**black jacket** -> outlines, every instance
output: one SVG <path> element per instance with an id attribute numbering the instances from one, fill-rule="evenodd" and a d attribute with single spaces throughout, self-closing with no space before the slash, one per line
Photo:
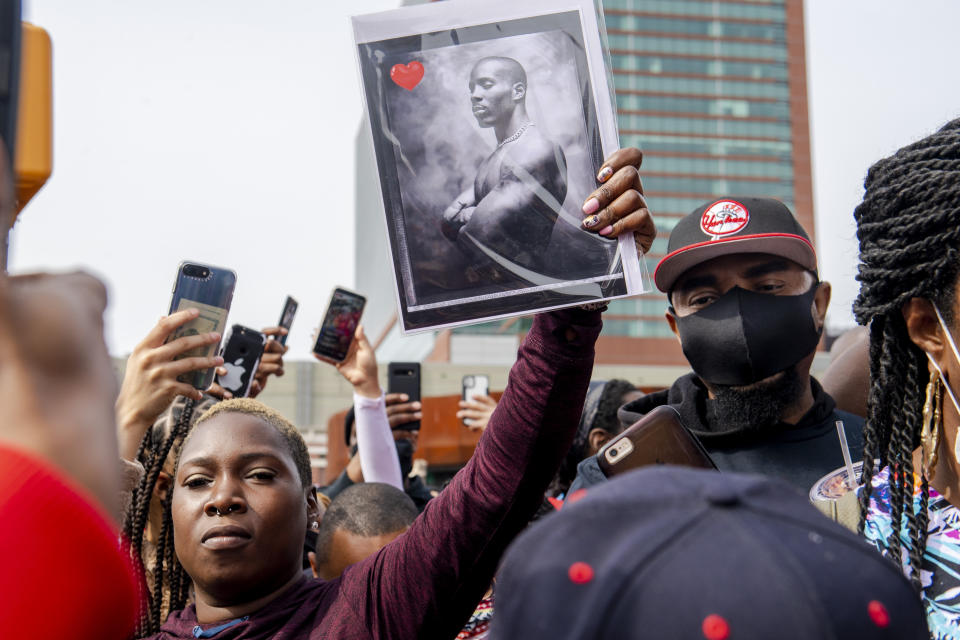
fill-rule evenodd
<path id="1" fill-rule="evenodd" d="M 811 388 L 815 403 L 796 425 L 783 424 L 758 432 L 730 431 L 713 422 L 711 403 L 707 391 L 698 377 L 692 373 L 678 379 L 671 388 L 642 397 L 622 407 L 617 415 L 625 426 L 632 424 L 655 407 L 668 404 L 677 409 L 685 426 L 700 440 L 720 470 L 753 473 L 781 478 L 806 493 L 823 475 L 844 465 L 835 425 L 836 420 L 843 420 L 853 461 L 860 461 L 863 455 L 863 418 L 837 409 L 834 401 L 812 377 Z M 606 481 L 594 455 L 579 463 L 577 476 L 569 492 Z"/>

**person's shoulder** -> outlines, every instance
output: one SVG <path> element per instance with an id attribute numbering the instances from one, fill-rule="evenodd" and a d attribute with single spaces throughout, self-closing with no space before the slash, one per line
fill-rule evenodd
<path id="1" fill-rule="evenodd" d="M 563 156 L 563 152 L 560 146 L 542 135 L 535 127 L 531 127 L 524 134 L 515 148 L 515 152 L 510 154 L 515 160 L 523 164 L 538 165 L 549 163 L 554 165 L 558 164 L 558 158 Z"/>
<path id="2" fill-rule="evenodd" d="M 589 488 L 607 482 L 607 477 L 603 474 L 596 456 L 591 455 L 580 462 L 577 467 L 577 473 L 574 481 L 571 485 L 568 491 L 568 497 L 580 490 Z"/>
<path id="3" fill-rule="evenodd" d="M 540 130 L 535 127 L 531 127 L 529 141 L 530 147 L 540 153 L 554 155 L 558 152 L 563 153 L 560 145 L 545 136 Z"/>

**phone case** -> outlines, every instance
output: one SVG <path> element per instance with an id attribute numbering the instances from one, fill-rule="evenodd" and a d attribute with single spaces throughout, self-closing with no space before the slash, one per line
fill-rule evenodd
<path id="1" fill-rule="evenodd" d="M 233 325 L 227 338 L 221 354 L 224 359 L 224 367 L 227 371 L 226 376 L 217 376 L 217 383 L 236 397 L 245 397 L 249 395 L 256 371 L 262 356 L 266 340 L 265 334 L 241 325 Z"/>
<path id="2" fill-rule="evenodd" d="M 409 402 L 421 401 L 420 374 L 420 362 L 396 362 L 388 364 L 388 393 L 403 393 L 409 396 Z M 411 431 L 419 430 L 422 422 L 418 420 L 395 427 L 399 429 Z"/>
<path id="3" fill-rule="evenodd" d="M 285 328 L 289 331 L 298 308 L 298 303 L 295 299 L 288 295 L 285 301 L 283 310 L 278 325 Z M 287 333 L 276 337 L 276 339 L 281 345 L 285 345 L 288 335 Z"/>
<path id="4" fill-rule="evenodd" d="M 644 466 L 667 464 L 709 469 L 717 468 L 698 439 L 685 428 L 676 409 L 666 404 L 653 410 L 612 440 L 597 453 L 598 463 L 605 476 L 610 477 Z"/>
<path id="5" fill-rule="evenodd" d="M 353 340 L 356 328 L 359 323 L 366 301 L 366 297 L 351 291 L 338 287 L 333 292 L 322 323 L 318 332 L 313 351 L 320 359 L 333 363 L 342 362 L 346 356 Z"/>
<path id="6" fill-rule="evenodd" d="M 480 395 L 489 395 L 489 376 L 475 374 L 473 375 L 465 375 L 462 379 L 462 400 L 469 401 Z M 471 420 L 464 417 L 461 421 L 465 426 L 471 426 Z"/>
<path id="7" fill-rule="evenodd" d="M 182 262 L 179 267 L 177 277 L 174 287 L 169 313 L 189 308 L 197 308 L 201 312 L 197 318 L 180 327 L 168 337 L 168 342 L 187 336 L 210 332 L 216 332 L 223 336 L 236 282 L 236 274 L 232 270 L 193 262 Z M 199 390 L 206 390 L 212 384 L 215 374 L 215 367 L 205 370 L 195 371 L 179 376 L 178 380 L 190 384 Z M 209 357 L 218 352 L 219 343 L 193 349 L 180 355 L 177 359 L 188 357 Z"/>
<path id="8" fill-rule="evenodd" d="M 466 375 L 462 377 L 462 400 L 467 401 L 479 395 L 489 395 L 489 376 L 480 374 Z"/>

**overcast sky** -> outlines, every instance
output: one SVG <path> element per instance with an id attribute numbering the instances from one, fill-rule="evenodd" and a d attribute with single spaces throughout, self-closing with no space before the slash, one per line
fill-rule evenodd
<path id="1" fill-rule="evenodd" d="M 25 17 L 50 32 L 54 45 L 55 150 L 53 178 L 25 210 L 11 238 L 11 271 L 83 267 L 102 277 L 109 285 L 108 343 L 114 355 L 126 354 L 167 310 L 177 263 L 186 258 L 234 268 L 239 277 L 230 321 L 257 327 L 276 323 L 287 292 L 298 298 L 302 306 L 289 341 L 293 358 L 308 356 L 310 329 L 317 324 L 332 286 L 354 284 L 354 147 L 362 108 L 348 16 L 397 7 L 400 0 L 323 1 L 319 0 L 29 0 Z M 865 170 L 874 161 L 960 115 L 960 84 L 956 80 L 955 28 L 960 22 L 960 4 L 951 0 L 917 0 L 913 2 L 808 0 L 806 30 L 815 192 L 822 274 L 836 286 L 829 322 L 835 328 L 852 324 L 849 308 L 856 291 L 853 207 L 859 202 Z"/>

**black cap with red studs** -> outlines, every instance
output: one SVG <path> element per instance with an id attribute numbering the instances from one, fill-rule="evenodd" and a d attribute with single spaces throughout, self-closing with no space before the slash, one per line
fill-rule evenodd
<path id="1" fill-rule="evenodd" d="M 898 569 L 861 538 L 823 516 L 801 495 L 785 483 L 757 476 L 669 467 L 653 467 L 628 473 L 588 491 L 528 528 L 508 550 L 496 583 L 496 609 L 490 637 L 531 640 L 658 638 L 702 640 L 853 638 L 925 639 L 929 637 L 920 599 Z"/>

